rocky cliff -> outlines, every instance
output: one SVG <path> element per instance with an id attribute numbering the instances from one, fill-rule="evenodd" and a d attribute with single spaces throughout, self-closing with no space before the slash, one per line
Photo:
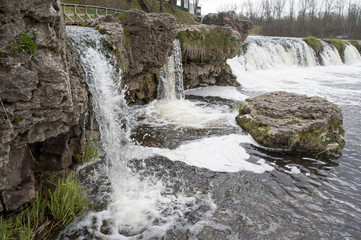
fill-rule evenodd
<path id="1" fill-rule="evenodd" d="M 57 0 L 42 1 L 30 0 L 13 1 L 5 0 L 0 2 L 0 96 L 1 100 L 0 111 L 0 188 L 2 200 L 6 210 L 14 210 L 34 197 L 35 191 L 33 170 L 37 171 L 42 169 L 59 170 L 68 167 L 71 163 L 71 158 L 74 148 L 74 138 L 79 138 L 80 133 L 77 125 L 81 116 L 86 110 L 87 97 L 83 73 L 73 51 L 66 44 L 65 29 L 60 12 L 60 6 Z"/>
<path id="2" fill-rule="evenodd" d="M 152 100 L 157 98 L 157 88 L 159 76 L 159 72 L 166 62 L 168 58 L 172 53 L 172 43 L 175 39 L 177 34 L 175 18 L 171 15 L 167 14 L 148 13 L 138 10 L 130 10 L 115 16 L 109 16 L 100 20 L 96 27 L 101 33 L 105 33 L 111 36 L 112 40 L 112 48 L 115 55 L 122 70 L 122 86 L 127 89 L 126 98 L 129 104 L 135 103 L 140 104 L 148 103 Z"/>
<path id="3" fill-rule="evenodd" d="M 252 22 L 239 19 L 235 13 L 231 11 L 229 12 L 223 12 L 215 14 L 209 14 L 203 18 L 202 25 L 185 26 L 179 31 L 178 36 L 181 42 L 183 58 L 184 80 L 185 89 L 211 85 L 228 86 L 239 86 L 235 75 L 233 75 L 231 69 L 226 62 L 227 59 L 231 59 L 240 54 L 241 45 L 248 35 L 248 32 L 253 26 Z"/>

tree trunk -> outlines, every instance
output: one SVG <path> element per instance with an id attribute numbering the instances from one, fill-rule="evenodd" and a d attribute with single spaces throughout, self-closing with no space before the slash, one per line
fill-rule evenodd
<path id="1" fill-rule="evenodd" d="M 169 0 L 169 3 L 171 11 L 174 12 L 176 11 L 176 6 L 177 0 Z"/>

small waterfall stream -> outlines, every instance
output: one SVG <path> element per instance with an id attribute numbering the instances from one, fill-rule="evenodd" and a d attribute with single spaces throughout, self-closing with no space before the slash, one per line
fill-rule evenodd
<path id="1" fill-rule="evenodd" d="M 167 62 L 161 70 L 159 74 L 160 76 L 160 83 L 158 86 L 158 99 L 171 100 L 180 99 L 184 99 L 183 75 L 182 61 L 180 43 L 177 38 L 173 43 L 173 54 L 169 57 Z"/>

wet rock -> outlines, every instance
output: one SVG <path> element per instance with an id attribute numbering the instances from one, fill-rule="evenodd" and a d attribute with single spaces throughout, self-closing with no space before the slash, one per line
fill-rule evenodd
<path id="1" fill-rule="evenodd" d="M 243 40 L 244 41 L 248 35 L 249 29 L 250 31 L 253 27 L 253 23 L 251 21 L 247 20 L 243 20 L 233 11 L 229 11 L 225 12 L 213 13 L 208 14 L 202 19 L 202 23 L 204 24 L 211 25 L 215 25 L 227 27 L 239 32 L 242 36 Z"/>
<path id="2" fill-rule="evenodd" d="M 232 70 L 226 62 L 227 59 L 231 59 L 240 54 L 240 47 L 245 38 L 242 34 L 226 27 L 203 25 L 196 25 L 194 26 L 187 26 L 180 30 L 178 34 L 181 43 L 182 53 L 182 59 L 184 74 L 184 85 L 185 89 L 189 89 L 204 86 L 214 85 L 223 86 L 239 86 L 239 84 L 236 80 L 236 76 L 232 74 Z"/>
<path id="3" fill-rule="evenodd" d="M 297 94 L 284 92 L 274 92 L 250 98 L 240 104 L 240 112 L 236 119 L 239 125 L 253 137 L 259 144 L 272 148 L 279 148 L 296 152 L 311 153 L 334 152 L 338 152 L 343 148 L 345 143 L 344 138 L 345 133 L 342 124 L 343 122 L 341 109 L 336 105 L 320 97 L 309 97 Z"/>
<path id="4" fill-rule="evenodd" d="M 1 98 L 0 113 L 0 191 L 5 189 L 7 198 L 11 199 L 19 195 L 24 195 L 23 200 L 29 199 L 31 194 L 24 194 L 8 190 L 25 186 L 30 180 L 31 170 L 27 163 L 34 161 L 29 156 L 29 146 L 35 144 L 46 141 L 61 134 L 71 132 L 72 127 L 78 124 L 81 117 L 85 112 L 87 107 L 87 96 L 84 77 L 82 70 L 74 55 L 70 45 L 66 45 L 65 27 L 62 18 L 59 1 L 55 0 L 43 1 L 27 0 L 19 1 L 3 1 L 0 5 L 0 52 L 4 53 L 0 56 L 0 94 Z M 28 47 L 21 49 L 20 39 L 25 36 L 25 42 L 36 49 L 36 53 Z M 62 156 L 70 161 L 72 157 L 67 154 Z M 15 204 L 12 206 L 6 209 L 14 209 Z"/>
<path id="5" fill-rule="evenodd" d="M 34 198 L 35 198 L 35 188 L 33 183 L 29 182 L 16 188 L 8 190 L 3 191 L 1 195 L 2 195 L 2 199 L 6 210 L 9 211 L 13 211 L 17 209 Z"/>
<path id="6" fill-rule="evenodd" d="M 118 62 L 122 69 L 122 85 L 128 89 L 126 99 L 130 103 L 146 103 L 157 98 L 158 73 L 167 61 L 168 57 L 172 54 L 172 43 L 176 37 L 176 23 L 175 19 L 172 15 L 159 13 L 148 13 L 138 10 L 130 10 L 117 17 L 109 17 L 101 19 L 96 28 L 102 33 L 106 33 L 111 36 L 112 42 L 112 47 Z"/>

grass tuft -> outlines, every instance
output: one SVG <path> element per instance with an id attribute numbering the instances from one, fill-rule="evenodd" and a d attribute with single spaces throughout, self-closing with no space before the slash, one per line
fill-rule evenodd
<path id="1" fill-rule="evenodd" d="M 47 206 L 52 216 L 55 225 L 64 226 L 71 222 L 77 214 L 83 213 L 88 207 L 88 203 L 89 202 L 85 201 L 86 197 L 85 193 L 80 183 L 76 177 L 71 173 L 65 177 L 57 180 L 56 186 L 57 186 L 54 192 L 49 191 L 49 200 Z"/>
<path id="2" fill-rule="evenodd" d="M 84 152 L 79 154 L 75 154 L 74 157 L 76 161 L 78 164 L 82 164 L 96 160 L 99 156 L 99 149 L 98 144 L 94 141 L 87 141 L 86 146 Z"/>

